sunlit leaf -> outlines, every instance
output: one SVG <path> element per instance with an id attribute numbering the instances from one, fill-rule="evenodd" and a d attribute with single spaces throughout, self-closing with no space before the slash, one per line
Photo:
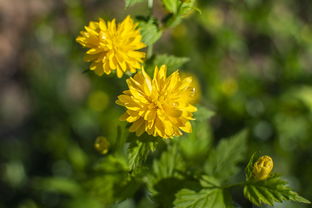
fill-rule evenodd
<path id="1" fill-rule="evenodd" d="M 300 196 L 295 192 L 290 189 L 287 185 L 287 182 L 286 182 L 279 177 L 277 176 L 273 176 L 265 180 L 256 181 L 252 181 L 252 180 L 248 182 L 247 183 L 244 188 L 244 196 L 257 206 L 261 206 L 263 204 L 267 204 L 273 206 L 274 202 L 281 202 L 287 200 L 295 201 L 303 203 L 310 203 L 310 201 Z"/>
<path id="2" fill-rule="evenodd" d="M 178 57 L 171 55 L 163 54 L 159 54 L 161 55 L 156 55 L 154 61 L 153 60 L 153 65 L 155 65 L 160 66 L 164 64 L 167 65 L 168 71 L 170 73 L 178 69 L 183 66 L 183 65 L 189 61 L 189 58 L 183 57 Z"/>
<path id="3" fill-rule="evenodd" d="M 142 41 L 147 45 L 149 46 L 154 44 L 162 35 L 162 33 L 159 29 L 157 24 L 156 23 L 153 19 L 150 19 L 146 21 L 141 20 L 140 22 L 139 20 L 139 26 L 142 37 Z"/>
<path id="4" fill-rule="evenodd" d="M 176 199 L 174 202 L 174 208 L 228 208 L 233 207 L 230 203 L 230 199 L 227 198 L 222 190 L 223 189 L 216 188 L 212 189 L 204 189 L 199 192 L 196 192 L 192 190 L 187 189 L 183 189 L 176 194 Z"/>
<path id="5" fill-rule="evenodd" d="M 238 134 L 230 138 L 226 139 L 222 139 L 216 149 L 211 151 L 211 153 L 205 165 L 205 170 L 208 174 L 213 176 L 221 180 L 226 180 L 230 177 L 237 173 L 238 169 L 238 163 L 244 160 L 244 155 L 247 149 L 246 142 L 247 131 L 243 131 Z"/>
<path id="6" fill-rule="evenodd" d="M 162 0 L 163 3 L 165 7 L 169 12 L 173 13 L 177 13 L 178 9 L 178 5 L 182 2 L 179 0 Z"/>

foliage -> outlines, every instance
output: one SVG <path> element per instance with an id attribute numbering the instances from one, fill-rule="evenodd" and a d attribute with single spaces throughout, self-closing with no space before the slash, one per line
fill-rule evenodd
<path id="1" fill-rule="evenodd" d="M 179 68 L 183 66 L 183 65 L 189 61 L 189 58 L 183 57 L 176 57 L 172 55 L 162 54 L 158 54 L 160 55 L 156 55 L 153 61 L 153 65 L 159 66 L 163 64 L 166 64 L 168 69 L 168 72 L 172 72 L 177 69 L 181 69 Z"/>
<path id="2" fill-rule="evenodd" d="M 277 0 L 271 1 L 247 0 L 238 3 L 232 0 L 146 0 L 100 1 L 69 0 L 35 5 L 43 11 L 33 14 L 29 13 L 30 20 L 5 15 L 9 7 L 0 5 L 0 10 L 4 20 L 0 26 L 1 40 L 5 43 L 1 49 L 0 134 L 1 187 L 0 207 L 37 208 L 42 207 L 97 208 L 104 207 L 125 208 L 167 207 L 186 208 L 208 207 L 221 208 L 261 206 L 273 206 L 287 208 L 309 208 L 312 197 L 312 150 L 312 82 L 311 63 L 312 41 L 312 2 L 305 0 Z M 116 107 L 117 96 L 126 90 L 126 79 L 136 75 L 127 72 L 121 80 L 113 74 L 99 77 L 91 73 L 83 73 L 88 66 L 82 62 L 82 49 L 73 40 L 90 20 L 97 21 L 99 16 L 109 23 L 115 18 L 118 23 L 128 15 L 133 19 L 147 47 L 139 51 L 147 54 L 138 68 L 142 66 L 151 76 L 156 65 L 167 64 L 169 75 L 178 69 L 181 75 L 191 75 L 198 82 L 200 97 L 194 104 L 197 109 L 191 122 L 192 132 L 168 140 L 144 134 L 139 137 L 129 131 L 130 125 L 120 119 L 123 109 Z M 259 155 L 270 155 L 274 160 L 274 168 L 267 178 L 261 180 L 253 175 L 254 165 Z M 13 59 L 6 64 L 2 61 L 12 52 Z M 22 9 L 16 9 L 13 16 L 22 15 Z M 126 44 L 118 39 L 118 43 L 127 50 Z M 24 24 L 21 31 L 10 31 Z M 106 138 L 100 144 L 95 138 Z M 120 57 L 116 56 L 113 63 L 118 63 Z M 190 93 L 196 88 L 189 86 Z M 5 40 L 7 34 L 13 39 Z M 27 10 L 31 13 L 32 3 Z"/>
<path id="3" fill-rule="evenodd" d="M 205 166 L 205 170 L 208 174 L 220 179 L 221 180 L 226 180 L 231 176 L 236 174 L 239 169 L 236 165 L 243 160 L 245 155 L 246 149 L 246 141 L 247 135 L 246 131 L 242 131 L 242 132 L 231 138 L 227 140 L 225 139 L 221 140 L 220 144 L 216 148 L 216 149 L 211 151 L 210 155 L 206 162 Z"/>
<path id="4" fill-rule="evenodd" d="M 149 46 L 154 44 L 162 35 L 162 33 L 157 26 L 155 20 L 153 20 L 152 18 L 146 21 L 140 21 L 139 28 L 140 26 L 140 30 L 142 37 L 144 43 Z"/>
<path id="5" fill-rule="evenodd" d="M 284 181 L 278 176 L 272 176 L 266 180 L 247 183 L 244 188 L 244 195 L 253 203 L 258 206 L 261 206 L 262 203 L 267 204 L 273 206 L 274 201 L 275 202 L 281 202 L 285 200 L 290 200 L 305 203 L 311 203 L 306 199 L 300 196 L 295 192 L 291 191 L 291 189 L 285 185 L 288 183 Z"/>
<path id="6" fill-rule="evenodd" d="M 191 190 L 185 189 L 184 189 L 177 193 L 175 203 L 175 208 L 224 208 L 231 207 L 231 206 L 226 205 L 227 201 L 224 197 L 223 193 L 221 189 L 216 188 L 214 189 L 204 189 L 197 193 Z"/>

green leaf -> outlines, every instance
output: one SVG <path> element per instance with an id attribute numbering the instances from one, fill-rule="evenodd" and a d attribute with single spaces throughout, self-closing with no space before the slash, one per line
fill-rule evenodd
<path id="1" fill-rule="evenodd" d="M 178 9 L 178 5 L 182 2 L 179 0 L 162 0 L 163 3 L 165 7 L 169 12 L 173 13 L 177 13 Z"/>
<path id="2" fill-rule="evenodd" d="M 175 144 L 168 147 L 168 150 L 163 152 L 159 160 L 155 160 L 153 164 L 153 170 L 152 174 L 148 174 L 148 178 L 147 182 L 149 191 L 153 197 L 154 201 L 158 203 L 160 207 L 173 207 L 173 202 L 175 198 L 176 193 L 183 188 L 196 188 L 200 187 L 198 182 L 193 180 L 189 180 L 185 175 L 186 166 L 184 161 L 181 156 L 179 151 L 179 147 Z"/>
<path id="3" fill-rule="evenodd" d="M 217 188 L 221 186 L 221 184 L 219 180 L 211 176 L 205 175 L 203 175 L 200 180 L 200 183 L 202 187 L 207 188 Z"/>
<path id="4" fill-rule="evenodd" d="M 256 153 L 253 153 L 245 169 L 246 179 L 248 181 L 252 178 L 253 174 L 252 173 L 253 166 L 255 162 L 256 157 Z"/>
<path id="5" fill-rule="evenodd" d="M 195 3 L 195 0 L 189 0 L 184 2 L 183 2 L 179 8 L 178 15 L 182 17 L 188 16 L 193 10 L 195 10 L 199 12 L 201 11 L 198 8 L 194 7 Z"/>
<path id="6" fill-rule="evenodd" d="M 188 16 L 195 10 L 200 12 L 200 10 L 198 8 L 194 7 L 195 3 L 195 0 L 190 0 L 182 2 L 181 0 L 168 0 L 168 6 L 165 5 L 167 9 L 168 10 L 172 13 L 165 18 L 165 23 L 166 27 L 174 27 L 181 23 L 182 19 Z M 177 8 L 175 7 L 174 2 L 177 2 Z M 163 0 L 163 2 L 165 1 L 167 0 Z"/>
<path id="7" fill-rule="evenodd" d="M 149 190 L 155 195 L 156 191 L 153 186 L 159 182 L 160 180 L 168 178 L 181 178 L 181 176 L 180 172 L 185 170 L 185 164 L 181 156 L 177 150 L 177 146 L 175 144 L 174 146 L 170 146 L 167 151 L 163 152 L 159 160 L 154 160 L 153 165 L 153 173 L 148 175 L 149 180 L 148 181 Z"/>
<path id="8" fill-rule="evenodd" d="M 228 198 L 226 194 L 224 194 L 223 190 L 218 188 L 213 188 L 215 189 L 203 189 L 199 192 L 196 192 L 192 190 L 187 189 L 183 189 L 176 194 L 176 198 L 174 202 L 174 208 L 229 208 L 233 206 L 229 203 L 231 203 L 231 199 Z"/>
<path id="9" fill-rule="evenodd" d="M 129 168 L 131 171 L 138 167 L 141 163 L 145 161 L 150 151 L 154 151 L 155 150 L 158 143 L 159 142 L 155 140 L 157 139 L 152 139 L 148 137 L 149 138 L 141 139 L 143 140 L 136 139 L 135 141 L 131 142 L 128 151 L 128 158 Z"/>
<path id="10" fill-rule="evenodd" d="M 156 179 L 159 180 L 164 178 L 175 177 L 179 177 L 181 171 L 185 170 L 185 165 L 183 160 L 181 156 L 177 150 L 177 146 L 175 145 L 171 147 L 170 146 L 168 150 L 167 151 L 163 152 L 159 160 L 154 161 L 153 166 L 153 173 Z"/>
<path id="11" fill-rule="evenodd" d="M 156 55 L 154 60 L 153 63 L 154 66 L 160 66 L 164 64 L 167 65 L 168 73 L 172 73 L 174 71 L 178 69 L 184 64 L 189 61 L 189 58 L 183 57 L 178 57 L 171 55 L 163 54 L 159 54 L 161 55 Z"/>
<path id="12" fill-rule="evenodd" d="M 157 24 L 156 24 L 155 20 L 151 19 L 150 19 L 146 21 L 141 20 L 140 22 L 139 20 L 139 26 L 142 37 L 142 41 L 147 45 L 149 46 L 154 44 L 162 35 L 162 33 L 159 29 Z"/>
<path id="13" fill-rule="evenodd" d="M 145 1 L 146 0 L 125 0 L 125 7 L 127 8 L 134 5 L 135 4 Z"/>
<path id="14" fill-rule="evenodd" d="M 273 206 L 274 202 L 281 202 L 287 200 L 295 201 L 305 203 L 310 203 L 310 201 L 300 196 L 295 192 L 290 189 L 287 185 L 287 182 L 286 182 L 279 177 L 277 176 L 273 176 L 265 180 L 257 181 L 249 181 L 246 186 L 245 184 L 244 191 L 244 196 L 257 206 L 261 206 L 263 204 L 267 204 Z"/>
<path id="15" fill-rule="evenodd" d="M 205 170 L 209 176 L 211 175 L 221 180 L 221 181 L 225 181 L 230 177 L 237 173 L 239 169 L 236 164 L 240 162 L 244 159 L 244 155 L 246 151 L 247 146 L 246 145 L 246 138 L 247 132 L 243 131 L 238 134 L 228 139 L 222 139 L 216 149 L 212 151 L 207 160 L 205 166 Z"/>

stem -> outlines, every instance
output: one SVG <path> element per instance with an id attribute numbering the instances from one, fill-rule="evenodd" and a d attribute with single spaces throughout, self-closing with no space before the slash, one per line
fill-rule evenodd
<path id="1" fill-rule="evenodd" d="M 149 17 L 150 19 L 153 14 L 153 0 L 148 0 Z M 153 50 L 153 45 L 149 45 L 151 46 L 148 46 L 147 51 L 147 59 L 148 59 L 152 56 Z"/>
<path id="2" fill-rule="evenodd" d="M 152 15 L 153 11 L 153 0 L 148 0 L 148 6 L 150 13 L 150 17 Z"/>

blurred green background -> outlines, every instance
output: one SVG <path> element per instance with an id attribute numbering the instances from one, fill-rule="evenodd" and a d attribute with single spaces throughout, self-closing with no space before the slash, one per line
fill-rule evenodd
<path id="1" fill-rule="evenodd" d="M 98 77 L 93 73 L 82 73 L 89 67 L 82 60 L 84 50 L 75 42 L 75 38 L 88 22 L 98 18 L 122 20 L 126 15 L 148 15 L 146 4 L 142 3 L 128 9 L 124 9 L 124 2 L 120 0 L 0 0 L 0 181 L 0 208 L 13 207 L 23 208 L 56 207 L 94 208 L 103 207 L 103 203 L 76 194 L 81 187 L 67 179 L 76 180 L 91 177 L 89 170 L 93 162 L 102 157 L 94 148 L 95 137 L 102 136 L 112 138 L 116 136 L 116 130 L 122 110 L 114 103 L 117 97 L 125 88 L 124 78 L 120 80 L 113 76 Z M 272 156 L 275 162 L 275 172 L 281 173 L 290 183 L 295 190 L 308 199 L 312 200 L 312 18 L 312 2 L 308 0 L 198 0 L 197 5 L 202 14 L 195 12 L 180 25 L 167 31 L 155 46 L 155 53 L 166 53 L 184 57 L 190 57 L 190 61 L 180 70 L 197 75 L 201 88 L 201 103 L 209 106 L 216 113 L 209 123 L 214 144 L 221 138 L 232 135 L 245 127 L 251 131 L 248 143 L 250 153 L 255 151 Z M 95 182 L 103 192 L 102 199 L 109 201 L 112 185 L 106 181 L 119 180 L 115 178 L 107 178 L 105 182 Z M 138 192 L 134 199 L 118 207 L 153 207 L 140 201 L 142 193 Z M 154 16 L 161 18 L 166 13 L 160 2 L 156 1 Z M 306 205 L 287 203 L 276 207 L 309 207 Z"/>

